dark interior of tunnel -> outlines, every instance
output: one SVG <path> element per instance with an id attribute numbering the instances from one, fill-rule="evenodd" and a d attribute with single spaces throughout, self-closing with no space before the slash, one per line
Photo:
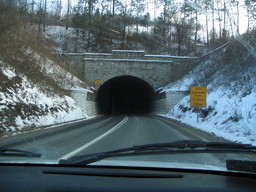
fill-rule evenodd
<path id="1" fill-rule="evenodd" d="M 103 114 L 113 115 L 128 114 L 145 114 L 150 113 L 153 109 L 153 101 L 155 93 L 153 89 L 148 83 L 141 79 L 131 76 L 118 76 L 107 81 L 99 87 L 96 98 L 98 113 Z"/>

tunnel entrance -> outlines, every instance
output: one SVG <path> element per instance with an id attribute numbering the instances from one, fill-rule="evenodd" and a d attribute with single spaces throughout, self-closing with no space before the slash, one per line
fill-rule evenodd
<path id="1" fill-rule="evenodd" d="M 150 113 L 152 110 L 154 94 L 155 93 L 152 87 L 148 83 L 141 79 L 131 76 L 118 76 L 107 81 L 99 88 L 97 92 L 96 99 L 98 111 L 101 114 L 117 115 L 122 114 L 143 114 Z"/>

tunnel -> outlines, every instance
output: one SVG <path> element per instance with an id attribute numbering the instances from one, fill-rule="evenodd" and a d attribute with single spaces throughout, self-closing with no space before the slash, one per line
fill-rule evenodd
<path id="1" fill-rule="evenodd" d="M 96 98 L 98 113 L 103 114 L 111 115 L 130 114 L 146 114 L 150 113 L 153 109 L 153 101 L 155 93 L 153 89 L 148 83 L 141 79 L 136 77 L 130 76 L 119 76 L 111 79 L 107 81 L 99 87 L 98 92 L 97 90 Z"/>

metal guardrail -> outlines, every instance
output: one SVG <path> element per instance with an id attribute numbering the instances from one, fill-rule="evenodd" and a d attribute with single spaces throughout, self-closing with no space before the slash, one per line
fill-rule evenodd
<path id="1" fill-rule="evenodd" d="M 211 55 L 221 50 L 225 47 L 231 44 L 231 42 L 228 42 L 220 46 L 213 50 L 212 50 L 204 55 L 200 57 L 199 56 L 199 60 L 200 60 L 204 59 L 210 55 Z"/>

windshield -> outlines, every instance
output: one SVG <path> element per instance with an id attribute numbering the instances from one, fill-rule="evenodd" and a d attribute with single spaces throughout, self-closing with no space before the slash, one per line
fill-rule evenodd
<path id="1" fill-rule="evenodd" d="M 256 48 L 255 1 L 241 0 L 88 0 L 0 0 L 0 163 L 41 163 L 45 164 L 78 163 L 103 165 L 168 167 L 230 171 L 238 164 L 255 163 L 256 157 L 256 76 Z"/>

